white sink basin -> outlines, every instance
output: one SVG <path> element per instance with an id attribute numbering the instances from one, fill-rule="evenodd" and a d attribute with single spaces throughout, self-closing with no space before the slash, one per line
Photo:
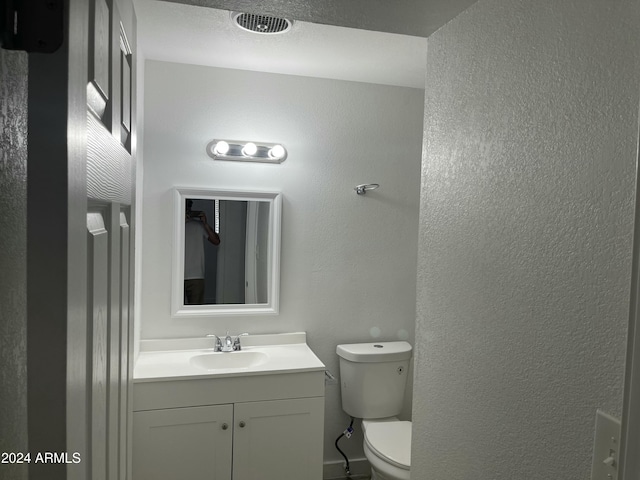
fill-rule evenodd
<path id="1" fill-rule="evenodd" d="M 236 351 L 234 352 L 220 352 L 197 355 L 190 358 L 190 364 L 196 367 L 206 370 L 235 369 L 239 369 L 255 367 L 260 365 L 266 363 L 269 357 L 265 353 L 257 351 Z"/>

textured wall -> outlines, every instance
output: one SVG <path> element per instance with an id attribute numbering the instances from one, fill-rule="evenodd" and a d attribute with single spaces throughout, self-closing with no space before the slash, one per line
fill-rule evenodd
<path id="1" fill-rule="evenodd" d="M 482 0 L 430 37 L 428 47 L 425 122 L 425 156 L 423 161 L 418 266 L 417 347 L 414 405 L 413 469 L 432 479 L 583 479 L 589 477 L 595 410 L 600 407 L 617 416 L 621 410 L 628 310 L 638 116 L 639 42 L 640 3 L 633 1 Z"/>
<path id="2" fill-rule="evenodd" d="M 26 176 L 27 154 L 27 86 L 28 58 L 26 53 L 12 52 L 0 49 L 0 273 L 0 452 L 27 451 L 26 366 Z M 10 480 L 27 479 L 27 465 L 2 464 L 0 468 L 0 478 Z"/>
<path id="3" fill-rule="evenodd" d="M 370 329 L 380 328 L 380 339 L 393 340 L 406 335 L 412 343 L 415 320 L 415 289 L 423 102 L 423 90 L 349 82 L 202 67 L 148 61 L 145 76 L 145 120 L 141 282 L 142 338 L 201 336 L 210 333 L 307 331 L 309 344 L 331 371 L 338 373 L 336 344 L 371 340 Z M 276 190 L 283 191 L 283 209 L 280 314 L 276 316 L 225 317 L 214 319 L 171 319 L 170 298 L 173 187 L 177 185 L 207 187 Z M 212 161 L 205 151 L 206 144 L 214 138 L 249 139 L 282 142 L 290 152 L 287 160 L 280 165 Z M 341 410 L 338 386 L 327 388 L 326 456 L 330 459 L 339 457 L 331 442 L 348 426 L 348 418 Z M 364 196 L 355 195 L 355 184 L 378 182 L 382 187 Z M 346 447 L 361 454 L 361 441 L 351 440 Z"/>

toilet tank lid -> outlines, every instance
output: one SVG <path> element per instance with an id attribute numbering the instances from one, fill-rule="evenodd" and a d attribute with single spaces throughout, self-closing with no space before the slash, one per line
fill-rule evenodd
<path id="1" fill-rule="evenodd" d="M 365 362 L 370 363 L 403 360 L 411 358 L 412 347 L 407 341 L 397 341 L 395 342 L 385 342 L 363 343 L 337 345 L 336 353 L 341 357 L 352 362 Z"/>

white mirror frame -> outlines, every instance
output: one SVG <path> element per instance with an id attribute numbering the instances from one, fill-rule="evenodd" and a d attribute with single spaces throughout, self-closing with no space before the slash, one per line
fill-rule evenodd
<path id="1" fill-rule="evenodd" d="M 281 224 L 282 194 L 278 192 L 212 189 L 185 187 L 175 187 L 174 192 L 174 231 L 171 294 L 171 311 L 173 317 L 183 318 L 213 316 L 275 314 L 279 312 L 280 247 L 281 237 Z M 268 282 L 268 302 L 259 304 L 228 304 L 184 305 L 184 255 L 185 237 L 184 218 L 187 198 L 194 198 L 210 200 L 261 201 L 269 202 L 269 241 L 268 264 L 269 273 Z"/>

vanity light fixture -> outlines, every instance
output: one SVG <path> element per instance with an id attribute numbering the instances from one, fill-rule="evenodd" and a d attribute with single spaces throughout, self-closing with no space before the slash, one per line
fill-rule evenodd
<path id="1" fill-rule="evenodd" d="M 287 157 L 287 150 L 282 144 L 260 142 L 228 140 L 221 140 L 215 139 L 208 144 L 206 149 L 209 156 L 215 160 L 252 162 L 275 163 L 282 163 Z"/>

